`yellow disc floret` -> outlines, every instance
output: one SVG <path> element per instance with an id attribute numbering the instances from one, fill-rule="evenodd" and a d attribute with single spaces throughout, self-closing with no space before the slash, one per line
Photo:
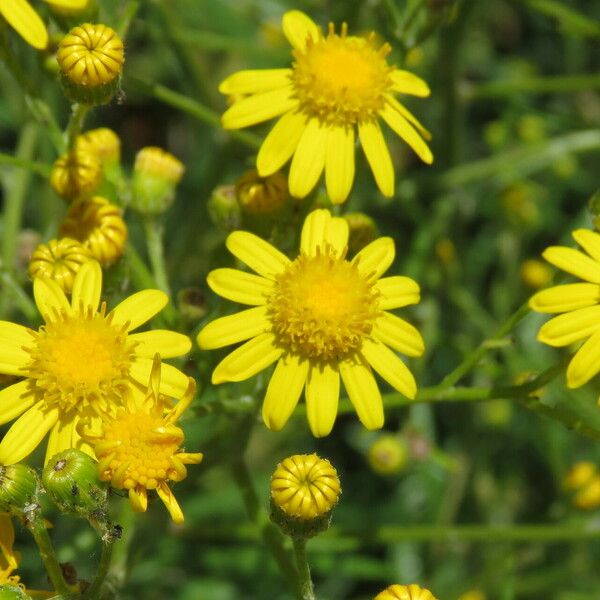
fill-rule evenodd
<path id="1" fill-rule="evenodd" d="M 300 255 L 278 278 L 268 305 L 274 332 L 282 345 L 305 357 L 323 360 L 339 358 L 357 351 L 365 337 L 371 333 L 374 321 L 379 314 L 377 296 L 372 283 L 362 275 L 355 264 L 338 258 L 330 247 L 326 246 L 314 256 Z"/>
<path id="2" fill-rule="evenodd" d="M 278 465 L 271 479 L 271 495 L 274 505 L 288 516 L 304 520 L 309 520 L 324 516 L 331 511 L 338 501 L 341 491 L 340 482 L 336 471 L 329 461 L 314 454 L 309 455 L 295 455 L 287 458 Z"/>

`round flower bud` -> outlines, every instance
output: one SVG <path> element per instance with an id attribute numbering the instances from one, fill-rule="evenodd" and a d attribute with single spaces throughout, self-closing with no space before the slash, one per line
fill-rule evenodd
<path id="1" fill-rule="evenodd" d="M 222 185 L 214 189 L 207 204 L 208 213 L 213 223 L 227 232 L 233 231 L 241 226 L 241 210 L 235 192 L 235 186 L 231 185 Z"/>
<path id="2" fill-rule="evenodd" d="M 62 290 L 67 294 L 71 292 L 75 276 L 81 265 L 93 259 L 91 251 L 76 240 L 70 238 L 52 239 L 46 244 L 40 244 L 32 254 L 28 270 L 29 276 L 32 280 L 38 277 L 45 277 L 58 283 Z"/>
<path id="3" fill-rule="evenodd" d="M 152 215 L 160 214 L 169 208 L 175 197 L 175 190 L 185 170 L 183 163 L 170 153 L 158 147 L 147 147 L 141 149 L 136 156 L 132 184 L 132 191 L 131 208 L 143 214 Z"/>
<path id="4" fill-rule="evenodd" d="M 177 293 L 177 304 L 181 315 L 188 323 L 196 323 L 206 315 L 208 311 L 205 295 L 202 289 L 197 287 L 183 288 Z"/>
<path id="5" fill-rule="evenodd" d="M 564 480 L 564 487 L 568 490 L 576 490 L 581 488 L 587 484 L 598 474 L 598 470 L 596 464 L 590 461 L 579 461 L 573 465 L 567 474 Z"/>
<path id="6" fill-rule="evenodd" d="M 430 591 L 416 584 L 404 585 L 395 584 L 390 586 L 378 594 L 373 600 L 437 600 Z"/>
<path id="7" fill-rule="evenodd" d="M 289 197 L 287 179 L 280 171 L 266 177 L 260 177 L 256 168 L 244 173 L 235 186 L 236 197 L 243 212 L 253 216 L 272 216 L 280 212 L 286 204 Z"/>
<path id="8" fill-rule="evenodd" d="M 600 507 L 600 476 L 596 475 L 576 493 L 573 499 L 573 502 L 576 507 L 585 510 L 592 510 Z"/>
<path id="9" fill-rule="evenodd" d="M 0 585 L 0 600 L 32 600 L 31 596 L 28 595 L 23 588 L 18 585 Z"/>
<path id="10" fill-rule="evenodd" d="M 545 287 L 550 283 L 553 274 L 551 269 L 547 263 L 534 259 L 528 259 L 521 264 L 520 271 L 520 276 L 521 280 L 526 287 L 536 290 Z"/>
<path id="11" fill-rule="evenodd" d="M 57 54 L 57 59 L 61 73 L 61 80 L 66 97 L 73 102 L 92 105 L 108 103 L 120 86 L 120 78 L 124 61 L 124 49 L 122 41 L 113 29 L 102 24 L 85 23 L 72 29 L 60 42 Z"/>
<path id="12" fill-rule="evenodd" d="M 349 230 L 348 253 L 352 257 L 377 237 L 377 226 L 371 217 L 363 213 L 356 212 L 354 213 L 348 213 L 343 216 L 348 224 Z"/>
<path id="13" fill-rule="evenodd" d="M 382 435 L 375 440 L 368 450 L 367 456 L 370 467 L 377 473 L 381 475 L 393 475 L 402 472 L 406 467 L 408 460 L 408 449 L 407 445 L 402 439 L 397 436 L 389 435 Z"/>
<path id="14" fill-rule="evenodd" d="M 122 256 L 128 234 L 127 228 L 121 214 L 121 209 L 100 196 L 95 196 L 89 199 L 74 203 L 70 206 L 66 216 L 59 230 L 61 236 L 74 238 L 80 242 L 89 249 L 93 257 L 104 267 L 111 265 Z"/>
<path id="15" fill-rule="evenodd" d="M 38 479 L 34 470 L 28 466 L 22 463 L 5 466 L 0 466 L 0 512 L 4 512 L 17 516 L 22 516 L 28 507 L 37 503 L 38 487 Z"/>
<path id="16" fill-rule="evenodd" d="M 71 201 L 84 198 L 93 194 L 98 188 L 102 181 L 102 166 L 99 157 L 87 147 L 76 144 L 73 149 L 56 160 L 53 166 L 50 176 L 50 185 L 57 194 L 66 200 Z"/>
<path id="17" fill-rule="evenodd" d="M 486 595 L 481 590 L 477 589 L 473 589 L 465 592 L 457 599 L 460 600 L 486 600 Z"/>
<path id="18" fill-rule="evenodd" d="M 329 461 L 314 454 L 308 455 L 294 455 L 279 463 L 271 478 L 271 518 L 286 533 L 294 537 L 311 537 L 328 528 L 332 510 L 337 503 L 341 492 L 340 482 L 336 471 Z"/>
<path id="19" fill-rule="evenodd" d="M 103 127 L 88 131 L 77 138 L 77 143 L 95 153 L 104 167 L 120 162 L 121 152 L 121 143 L 117 134 L 113 130 Z"/>
<path id="20" fill-rule="evenodd" d="M 100 481 L 98 474 L 98 463 L 88 455 L 78 449 L 72 448 L 54 455 L 44 468 L 42 475 L 42 482 L 51 499 L 62 512 L 76 516 L 98 520 L 106 517 L 108 506 L 108 496 L 107 485 Z"/>

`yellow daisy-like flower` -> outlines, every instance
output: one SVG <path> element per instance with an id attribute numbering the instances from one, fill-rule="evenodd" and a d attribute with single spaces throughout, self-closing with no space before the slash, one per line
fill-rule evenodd
<path id="1" fill-rule="evenodd" d="M 416 381 L 393 349 L 409 356 L 420 356 L 424 350 L 422 336 L 412 325 L 387 311 L 416 303 L 420 300 L 419 285 L 410 278 L 399 276 L 380 278 L 394 260 L 395 248 L 392 238 L 379 238 L 360 251 L 351 261 L 347 260 L 348 224 L 344 219 L 332 217 L 328 210 L 316 210 L 309 214 L 302 229 L 300 254 L 293 262 L 271 245 L 251 233 L 240 231 L 230 233 L 226 243 L 230 251 L 259 275 L 226 268 L 216 269 L 209 274 L 207 281 L 212 290 L 225 298 L 254 307 L 234 315 L 218 319 L 203 328 L 196 339 L 202 349 L 217 348 L 240 342 L 246 342 L 219 363 L 212 376 L 213 384 L 244 380 L 278 361 L 268 387 L 262 410 L 264 422 L 271 430 L 280 430 L 290 418 L 304 387 L 310 428 L 315 436 L 325 436 L 331 431 L 336 417 L 341 379 L 362 423 L 370 430 L 382 427 L 384 420 L 382 399 L 371 367 L 396 389 L 411 399 L 416 395 Z"/>
<path id="2" fill-rule="evenodd" d="M 35 48 L 41 50 L 46 48 L 48 44 L 48 33 L 45 24 L 27 0 L 0 0 L 0 13 L 6 20 L 26 42 Z M 48 4 L 54 7 L 77 10 L 84 8 L 87 4 L 89 0 L 43 0 Z"/>
<path id="3" fill-rule="evenodd" d="M 566 346 L 587 338 L 570 362 L 566 374 L 568 388 L 576 388 L 585 384 L 600 371 L 600 234 L 586 229 L 578 229 L 571 234 L 584 252 L 572 248 L 555 246 L 547 248 L 543 253 L 545 260 L 570 274 L 583 280 L 582 282 L 556 286 L 537 293 L 530 300 L 531 309 L 544 313 L 564 313 L 553 318 L 542 326 L 538 334 L 538 340 L 551 346 L 558 347 Z"/>
<path id="4" fill-rule="evenodd" d="M 45 460 L 63 450 L 74 446 L 91 454 L 91 449 L 82 441 L 76 427 L 82 417 L 89 418 L 93 425 L 98 423 L 102 413 L 122 403 L 123 394 L 128 390 L 138 394 L 145 389 L 152 369 L 152 359 L 157 351 L 164 358 L 180 356 L 189 351 L 191 344 L 187 336 L 167 330 L 158 330 L 130 333 L 158 313 L 168 302 L 168 296 L 159 290 L 146 290 L 133 294 L 108 313 L 105 302 L 101 303 L 102 273 L 97 261 L 90 261 L 82 266 L 75 277 L 70 304 L 57 282 L 41 277 L 35 278 L 33 288 L 35 301 L 45 322 L 37 331 L 6 321 L 0 321 L 0 373 L 24 377 L 20 381 L 0 391 L 0 425 L 17 418 L 0 443 L 0 464 L 14 464 L 28 456 L 50 431 Z M 180 397 L 188 387 L 188 378 L 176 368 L 163 364 L 161 370 L 161 391 L 169 396 Z"/>
<path id="5" fill-rule="evenodd" d="M 395 584 L 390 586 L 376 596 L 373 600 L 437 600 L 430 591 L 415 584 L 405 585 Z"/>
<path id="6" fill-rule="evenodd" d="M 199 464 L 203 457 L 203 453 L 188 453 L 180 450 L 184 440 L 184 432 L 175 423 L 192 401 L 195 391 L 195 382 L 190 377 L 187 389 L 182 399 L 174 405 L 170 400 L 160 393 L 161 368 L 160 357 L 156 355 L 145 397 L 128 394 L 125 405 L 103 419 L 100 432 L 82 432 L 83 437 L 93 448 L 99 462 L 98 467 L 100 478 L 105 481 L 110 481 L 113 488 L 128 490 L 130 502 L 135 511 L 146 512 L 149 490 L 155 490 L 176 523 L 183 522 L 184 516 L 169 486 L 169 482 L 179 482 L 187 476 L 186 464 Z"/>
<path id="7" fill-rule="evenodd" d="M 374 32 L 367 37 L 348 36 L 346 23 L 342 25 L 340 34 L 336 34 L 332 23 L 326 35 L 305 13 L 295 10 L 284 13 L 282 24 L 284 33 L 293 48 L 293 68 L 239 71 L 221 82 L 219 90 L 229 96 L 247 96 L 235 102 L 223 115 L 222 124 L 227 129 L 239 129 L 274 118 L 281 117 L 263 143 L 257 156 L 257 169 L 263 178 L 277 171 L 292 157 L 288 187 L 293 196 L 302 198 L 312 190 L 324 169 L 328 194 L 334 203 L 344 202 L 352 187 L 354 176 L 354 152 L 356 131 L 379 188 L 386 197 L 394 195 L 394 170 L 391 158 L 379 124 L 380 117 L 427 163 L 433 162 L 433 156 L 423 138 L 430 139 L 430 134 L 394 96 L 398 93 L 424 97 L 431 93 L 426 83 L 416 75 L 388 64 L 389 45 L 379 46 Z"/>

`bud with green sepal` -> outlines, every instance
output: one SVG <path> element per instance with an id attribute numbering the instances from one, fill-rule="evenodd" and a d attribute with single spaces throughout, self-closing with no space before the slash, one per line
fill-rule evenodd
<path id="1" fill-rule="evenodd" d="M 592 222 L 594 227 L 596 231 L 600 231 L 600 190 L 597 190 L 590 199 L 588 204 L 590 212 L 592 216 Z"/>
<path id="2" fill-rule="evenodd" d="M 235 186 L 231 185 L 221 185 L 214 189 L 207 204 L 208 213 L 213 223 L 225 231 L 230 232 L 240 227 L 242 219 L 241 209 L 236 197 Z"/>
<path id="3" fill-rule="evenodd" d="M 19 517 L 23 517 L 33 506 L 37 506 L 38 502 L 39 488 L 39 481 L 36 472 L 30 467 L 24 464 L 20 463 L 19 464 L 4 466 L 0 467 L 0 512 L 4 512 Z"/>
<path id="4" fill-rule="evenodd" d="M 15 585 L 0 585 L 0 600 L 32 600 L 32 597 L 26 593 L 22 587 Z"/>

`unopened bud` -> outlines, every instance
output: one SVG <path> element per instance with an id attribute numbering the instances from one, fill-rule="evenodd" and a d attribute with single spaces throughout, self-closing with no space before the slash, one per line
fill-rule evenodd
<path id="1" fill-rule="evenodd" d="M 0 585 L 0 600 L 32 600 L 31 596 L 28 595 L 23 588 L 17 585 L 12 585 L 8 584 L 6 585 Z"/>
<path id="2" fill-rule="evenodd" d="M 208 200 L 207 207 L 209 215 L 214 224 L 228 232 L 232 231 L 240 227 L 241 221 L 241 209 L 236 197 L 235 186 L 231 185 L 222 185 L 214 189 L 210 199 Z"/>
<path id="3" fill-rule="evenodd" d="M 266 177 L 260 177 L 256 169 L 252 169 L 244 174 L 237 182 L 235 188 L 236 196 L 243 212 L 253 216 L 273 216 L 277 214 L 284 208 L 289 197 L 287 178 L 280 172 L 276 172 Z"/>
<path id="4" fill-rule="evenodd" d="M 24 515 L 29 507 L 37 503 L 38 489 L 38 478 L 35 471 L 28 466 L 22 463 L 5 466 L 0 466 L 0 512 L 4 512 L 16 516 L 20 517 Z"/>
<path id="5" fill-rule="evenodd" d="M 402 472 L 406 467 L 408 460 L 408 447 L 405 441 L 397 436 L 391 435 L 381 435 L 370 447 L 367 454 L 369 464 L 374 471 L 381 475 L 393 475 Z"/>
<path id="6" fill-rule="evenodd" d="M 68 201 L 72 201 L 90 196 L 97 190 L 102 181 L 102 167 L 99 157 L 87 147 L 76 144 L 72 150 L 58 158 L 53 165 L 50 177 L 50 185 L 57 194 Z"/>
<path id="7" fill-rule="evenodd" d="M 404 585 L 395 584 L 390 586 L 378 594 L 373 600 L 437 600 L 430 591 L 416 584 Z"/>
<path id="8" fill-rule="evenodd" d="M 191 323 L 195 323 L 203 318 L 207 313 L 206 297 L 202 289 L 195 287 L 181 289 L 177 296 L 177 303 L 181 316 L 187 321 Z"/>
<path id="9" fill-rule="evenodd" d="M 348 213 L 343 216 L 347 223 L 349 228 L 348 255 L 353 256 L 374 240 L 377 236 L 377 227 L 373 219 L 364 213 L 358 212 L 353 213 Z"/>

